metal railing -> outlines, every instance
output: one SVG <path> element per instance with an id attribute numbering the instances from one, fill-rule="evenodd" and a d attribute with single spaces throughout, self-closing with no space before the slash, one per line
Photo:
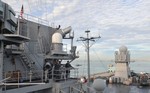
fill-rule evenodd
<path id="1" fill-rule="evenodd" d="M 50 77 L 55 81 L 60 81 L 65 80 L 66 81 L 68 79 L 78 79 L 78 69 L 76 68 L 61 68 L 58 70 L 57 70 L 53 68 L 51 71 L 52 72 L 47 75 Z"/>
<path id="2" fill-rule="evenodd" d="M 41 18 L 39 18 L 35 16 L 24 13 L 22 17 L 21 18 L 20 14 L 21 13 L 16 11 L 16 17 L 20 16 L 19 17 L 20 18 L 25 19 L 36 23 L 41 24 L 48 26 L 49 26 L 49 21 L 45 20 Z"/>
<path id="3" fill-rule="evenodd" d="M 19 71 L 11 71 L 13 72 L 9 71 L 4 73 L 4 80 L 2 80 L 0 81 L 0 85 L 4 86 L 5 91 L 6 90 L 9 89 L 9 86 L 15 86 L 12 88 L 19 88 L 24 86 L 44 84 L 48 83 L 46 82 L 45 81 L 45 71 L 41 70 L 38 71 L 38 70 L 30 72 L 31 71 L 26 71 L 22 72 L 18 70 Z M 62 69 L 58 70 L 52 69 L 53 72 L 48 74 L 47 77 L 48 75 L 48 80 L 50 80 L 50 79 L 54 82 L 67 82 L 67 80 L 72 79 L 77 80 L 77 83 L 74 84 L 68 87 L 67 87 L 70 92 L 71 93 L 86 93 L 87 89 L 87 87 L 90 91 L 94 91 L 90 87 L 85 84 L 83 84 L 79 82 L 78 81 L 79 77 L 78 79 L 78 69 L 74 68 L 65 68 L 63 71 Z M 64 88 L 59 90 L 59 93 L 68 93 L 64 89 Z M 40 76 L 40 78 L 36 78 L 38 77 L 34 74 L 36 73 L 42 73 L 38 75 Z M 66 73 L 69 69 L 70 70 L 70 74 Z M 68 75 L 68 76 L 65 75 L 69 74 Z"/>
<path id="4" fill-rule="evenodd" d="M 24 82 L 32 82 L 32 79 L 39 80 L 43 82 L 43 78 L 41 77 L 43 77 L 43 73 L 45 73 L 41 70 L 34 70 L 30 71 L 32 70 L 28 71 L 23 71 L 23 72 L 19 70 L 15 70 L 17 71 L 9 71 L 4 73 L 4 78 L 6 78 L 11 77 L 9 79 L 4 82 L 19 82 L 17 83 Z M 39 74 L 37 77 L 37 73 L 40 73 L 42 74 Z"/>
<path id="5" fill-rule="evenodd" d="M 19 70 L 15 70 L 17 71 L 13 71 L 3 72 L 4 77 L 2 78 L 4 78 L 0 83 L 0 87 L 1 85 L 4 89 L 5 90 L 13 89 L 15 88 L 19 88 L 24 86 L 35 85 L 45 84 L 45 82 L 43 82 L 43 72 L 42 70 L 36 71 L 30 72 L 32 71 L 23 71 L 23 72 Z M 42 74 L 38 75 L 41 76 L 37 78 L 36 74 L 37 72 Z"/>
<path id="6" fill-rule="evenodd" d="M 75 69 L 67 69 L 61 70 L 63 69 L 57 70 L 51 70 L 52 72 L 49 71 L 47 75 L 44 74 L 46 74 L 45 71 L 41 70 L 35 70 L 25 71 L 23 72 L 19 70 L 15 71 L 11 71 L 5 72 L 3 73 L 4 77 L 3 76 L 4 80 L 1 80 L 0 85 L 11 86 L 18 86 L 18 88 L 21 86 L 25 85 L 29 85 L 44 84 L 46 82 L 45 77 L 46 79 L 46 76 L 49 81 L 50 79 L 54 81 L 55 83 L 55 81 L 59 82 L 57 81 L 62 81 L 66 82 L 68 78 L 69 79 L 76 79 L 78 78 L 78 74 L 76 73 L 78 73 L 77 69 L 73 68 Z M 75 72 L 73 73 L 66 73 L 66 71 L 67 71 L 70 70 L 70 72 Z M 38 77 L 37 75 L 38 72 Z"/>

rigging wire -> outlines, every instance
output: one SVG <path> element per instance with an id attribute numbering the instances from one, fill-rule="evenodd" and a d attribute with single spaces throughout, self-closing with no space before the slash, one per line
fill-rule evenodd
<path id="1" fill-rule="evenodd" d="M 82 63 L 83 67 L 81 70 L 81 75 L 84 76 L 85 76 L 85 71 L 84 71 L 86 67 L 86 56 L 84 51 L 83 54 L 84 52 L 83 56 L 84 55 L 83 65 Z M 82 46 L 80 46 L 78 51 L 83 50 L 84 46 L 83 44 Z"/>
<path id="2" fill-rule="evenodd" d="M 43 1 L 39 0 L 37 0 L 35 7 L 37 7 L 37 13 L 40 14 L 42 10 L 43 13 L 44 12 L 44 8 L 42 7 L 43 5 Z"/>
<path id="3" fill-rule="evenodd" d="M 104 64 L 100 59 L 100 58 L 95 50 L 95 49 L 92 50 L 96 53 L 95 54 L 98 58 L 101 63 L 103 68 L 105 69 L 103 70 L 107 70 L 107 68 Z"/>
<path id="4" fill-rule="evenodd" d="M 38 7 L 38 11 L 41 12 L 41 11 L 45 11 L 43 7 L 43 2 L 41 0 L 37 0 L 36 7 Z"/>
<path id="5" fill-rule="evenodd" d="M 47 20 L 47 13 L 48 15 L 47 11 L 48 13 L 47 8 L 47 0 L 45 0 L 45 12 L 46 12 L 45 16 L 45 20 Z"/>
<path id="6" fill-rule="evenodd" d="M 85 46 L 85 52 L 83 53 L 86 53 L 88 51 L 86 50 L 88 46 L 87 45 L 85 40 L 81 40 L 83 42 L 81 44 L 84 48 Z M 84 72 L 86 59 L 86 55 L 84 58 L 84 65 L 82 75 L 86 74 Z M 90 47 L 94 44 L 95 43 L 93 43 Z M 81 41 L 79 40 L 78 40 L 76 41 Z"/>
<path id="7" fill-rule="evenodd" d="M 15 1 L 21 5 L 19 0 L 17 0 Z"/>
<path id="8" fill-rule="evenodd" d="M 94 41 L 92 42 L 94 43 L 90 43 L 92 44 L 88 47 L 92 47 L 100 38 L 98 38 Z"/>
<path id="9" fill-rule="evenodd" d="M 37 8 L 37 10 L 40 10 L 40 5 L 39 7 L 40 3 L 39 0 L 37 0 L 36 4 L 35 4 Z"/>
<path id="10" fill-rule="evenodd" d="M 27 0 L 27 2 L 29 7 L 29 11 L 31 14 L 31 6 L 29 0 Z"/>
<path id="11" fill-rule="evenodd" d="M 82 68 L 82 76 L 85 76 L 85 68 L 86 68 L 86 58 L 87 58 L 86 54 L 84 54 L 85 56 L 84 55 L 83 68 Z M 85 52 L 84 52 L 85 53 Z"/>
<path id="12" fill-rule="evenodd" d="M 53 19 L 52 23 L 52 27 L 55 27 L 55 23 L 54 12 L 53 11 L 54 11 L 55 1 L 56 0 L 53 0 L 52 5 L 53 10 L 52 12 L 52 21 Z"/>

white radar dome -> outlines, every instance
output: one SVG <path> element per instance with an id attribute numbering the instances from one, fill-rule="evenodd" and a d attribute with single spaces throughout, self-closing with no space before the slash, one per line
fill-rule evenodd
<path id="1" fill-rule="evenodd" d="M 97 91 L 103 91 L 104 90 L 106 86 L 106 82 L 104 80 L 100 79 L 95 79 L 93 83 L 93 88 Z"/>
<path id="2" fill-rule="evenodd" d="M 59 33 L 54 33 L 52 36 L 52 43 L 62 43 L 62 35 Z"/>
<path id="3" fill-rule="evenodd" d="M 121 46 L 119 49 L 120 52 L 127 52 L 128 48 L 125 46 Z"/>

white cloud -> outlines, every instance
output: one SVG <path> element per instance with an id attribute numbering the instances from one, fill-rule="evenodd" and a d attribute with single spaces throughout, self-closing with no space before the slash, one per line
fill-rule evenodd
<path id="1" fill-rule="evenodd" d="M 95 49 L 99 49 L 99 52 L 103 51 L 105 55 L 109 54 L 108 50 L 110 53 L 117 48 L 122 45 L 126 45 L 127 46 L 132 50 L 139 51 L 144 55 L 144 54 L 145 53 L 140 51 L 148 51 L 150 50 L 149 45 L 150 47 L 150 11 L 150 0 L 84 0 L 86 1 L 80 0 L 71 0 L 73 1 L 68 0 L 62 1 L 64 0 L 42 0 L 44 1 L 38 0 L 29 0 L 25 1 L 21 0 L 1 0 L 10 4 L 16 11 L 20 11 L 20 9 L 23 2 L 24 4 L 26 13 L 30 13 L 37 16 L 42 18 L 47 19 L 51 22 L 56 24 L 57 25 L 61 25 L 62 28 L 66 27 L 70 25 L 72 26 L 74 31 L 75 31 L 75 39 L 76 39 L 81 36 L 86 36 L 84 35 L 84 31 L 88 29 L 91 30 L 92 36 L 99 31 L 102 37 L 93 48 Z M 82 44 L 80 43 L 76 43 L 77 45 Z M 150 60 L 147 56 L 146 58 Z"/>

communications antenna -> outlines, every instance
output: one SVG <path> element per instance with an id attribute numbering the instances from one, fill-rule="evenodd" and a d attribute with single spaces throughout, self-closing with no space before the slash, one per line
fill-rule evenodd
<path id="1" fill-rule="evenodd" d="M 95 39 L 97 39 L 101 38 L 100 35 L 97 37 L 91 37 L 89 36 L 90 30 L 88 30 L 84 32 L 87 34 L 87 37 L 80 37 L 79 40 L 76 41 L 83 41 L 84 44 L 86 48 L 87 52 L 87 70 L 88 74 L 87 85 L 90 86 L 90 60 L 89 51 L 91 46 L 90 45 L 90 41 L 95 42 Z M 88 88 L 88 93 L 90 93 L 89 89 Z"/>

